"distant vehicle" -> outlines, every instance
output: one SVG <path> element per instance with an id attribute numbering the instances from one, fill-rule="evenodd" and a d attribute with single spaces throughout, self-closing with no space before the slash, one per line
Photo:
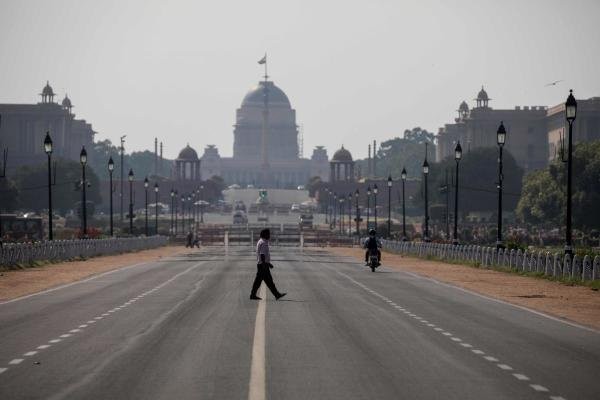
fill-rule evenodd
<path id="1" fill-rule="evenodd" d="M 299 218 L 299 223 L 300 227 L 305 228 L 312 228 L 313 226 L 313 215 L 311 214 L 301 214 Z"/>
<path id="2" fill-rule="evenodd" d="M 246 224 L 248 223 L 248 219 L 244 211 L 236 211 L 233 215 L 233 224 Z"/>
<path id="3" fill-rule="evenodd" d="M 234 211 L 243 211 L 244 213 L 248 210 L 247 209 L 243 201 L 239 201 L 239 200 L 235 202 L 234 207 Z"/>
<path id="4" fill-rule="evenodd" d="M 297 188 L 297 190 L 305 190 L 305 186 L 303 185 L 299 185 Z"/>
<path id="5" fill-rule="evenodd" d="M 240 185 L 236 184 L 233 184 L 228 187 L 230 189 L 239 189 L 241 188 Z"/>
<path id="6" fill-rule="evenodd" d="M 296 203 L 295 203 L 291 205 L 291 212 L 300 212 L 300 205 Z"/>
<path id="7" fill-rule="evenodd" d="M 253 189 L 256 187 L 254 185 L 250 184 L 248 184 L 247 187 L 247 189 Z"/>

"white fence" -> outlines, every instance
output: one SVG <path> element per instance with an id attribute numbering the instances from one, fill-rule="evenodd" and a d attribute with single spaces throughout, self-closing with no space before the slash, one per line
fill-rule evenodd
<path id="1" fill-rule="evenodd" d="M 117 238 L 103 239 L 59 240 L 30 243 L 14 243 L 4 244 L 0 249 L 0 265 L 4 266 L 8 266 L 20 264 L 30 264 L 35 261 L 42 260 L 54 260 L 58 261 L 67 260 L 79 257 L 89 257 L 113 254 L 147 249 L 159 247 L 167 244 L 168 238 L 164 236 Z"/>
<path id="2" fill-rule="evenodd" d="M 566 277 L 581 281 L 600 280 L 600 255 L 593 259 L 587 255 L 582 258 L 576 255 L 572 258 L 567 255 L 540 251 L 534 252 L 516 250 L 496 250 L 496 248 L 471 245 L 459 245 L 432 243 L 391 241 L 383 240 L 383 247 L 394 252 L 422 258 L 430 257 L 447 261 L 459 261 L 477 263 L 486 268 L 498 267 L 515 269 L 526 272 L 540 273 L 544 275 L 556 277 Z"/>

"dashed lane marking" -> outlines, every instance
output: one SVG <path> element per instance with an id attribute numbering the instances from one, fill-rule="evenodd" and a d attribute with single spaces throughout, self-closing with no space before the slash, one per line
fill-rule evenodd
<path id="1" fill-rule="evenodd" d="M 25 360 L 23 359 L 14 359 L 12 360 L 7 364 L 12 365 L 17 365 L 21 363 L 21 362 Z"/>
<path id="2" fill-rule="evenodd" d="M 23 355 L 27 357 L 32 356 L 38 353 L 37 351 L 30 351 L 23 354 Z"/>
<path id="3" fill-rule="evenodd" d="M 0 374 L 1 374 L 8 370 L 8 368 L 0 368 Z"/>
<path id="4" fill-rule="evenodd" d="M 460 338 L 454 336 L 450 333 L 439 327 L 437 327 L 416 314 L 407 310 L 393 302 L 385 296 L 373 291 L 342 272 L 336 271 L 338 273 L 365 290 L 373 294 L 400 311 L 416 320 L 418 320 L 439 333 L 447 337 L 454 342 L 459 344 L 464 347 L 470 349 L 472 353 L 480 356 L 487 361 L 497 363 L 496 366 L 504 371 L 513 371 L 513 367 L 503 363 L 499 363 L 498 358 L 489 355 L 485 355 L 484 351 L 477 349 L 473 349 L 471 344 L 463 342 Z M 539 384 L 530 384 L 529 387 L 537 392 L 549 392 L 549 389 Z M 520 381 L 528 381 L 531 379 L 524 374 L 512 373 L 513 377 Z M 550 400 L 567 400 L 560 396 L 550 396 Z"/>

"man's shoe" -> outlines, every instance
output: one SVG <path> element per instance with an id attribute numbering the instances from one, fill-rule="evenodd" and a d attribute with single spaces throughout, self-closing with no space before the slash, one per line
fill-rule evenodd
<path id="1" fill-rule="evenodd" d="M 250 295 L 250 299 L 253 300 L 262 300 L 261 298 L 255 295 Z"/>
<path id="2" fill-rule="evenodd" d="M 286 295 L 288 293 L 280 293 L 277 297 L 276 295 L 276 300 L 278 300 Z"/>

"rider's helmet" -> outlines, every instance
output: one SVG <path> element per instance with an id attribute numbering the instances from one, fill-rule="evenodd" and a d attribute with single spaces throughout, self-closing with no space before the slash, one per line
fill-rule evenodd
<path id="1" fill-rule="evenodd" d="M 375 229 L 370 229 L 369 232 L 369 236 L 374 236 L 372 237 L 376 236 L 376 232 Z"/>

